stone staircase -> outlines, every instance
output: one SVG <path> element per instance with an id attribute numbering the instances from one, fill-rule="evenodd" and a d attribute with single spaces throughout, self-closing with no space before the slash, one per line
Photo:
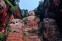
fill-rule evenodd
<path id="1" fill-rule="evenodd" d="M 20 33 L 14 32 L 10 32 L 6 40 L 7 41 L 23 41 L 23 35 Z"/>
<path id="2" fill-rule="evenodd" d="M 21 26 L 16 25 L 12 25 L 11 27 L 11 31 L 8 36 L 6 40 L 7 41 L 41 41 L 39 36 L 38 35 L 38 25 L 37 25 L 33 27 L 31 27 L 27 25 L 21 28 Z M 34 24 L 33 22 L 32 24 Z"/>
<path id="3" fill-rule="evenodd" d="M 21 28 L 17 27 L 11 27 L 11 32 L 9 32 L 9 36 L 8 34 L 6 41 L 23 41 L 23 32 Z"/>

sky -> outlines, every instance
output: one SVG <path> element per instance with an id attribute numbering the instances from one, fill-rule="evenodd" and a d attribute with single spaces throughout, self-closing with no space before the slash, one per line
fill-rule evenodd
<path id="1" fill-rule="evenodd" d="M 28 9 L 30 12 L 30 10 L 34 10 L 39 4 L 39 1 L 41 0 L 20 0 L 19 5 L 21 10 L 22 9 Z M 42 0 L 42 1 L 43 1 L 44 0 Z"/>

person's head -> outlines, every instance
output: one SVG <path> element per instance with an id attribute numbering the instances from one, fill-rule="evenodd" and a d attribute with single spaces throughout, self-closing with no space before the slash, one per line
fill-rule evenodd
<path id="1" fill-rule="evenodd" d="M 34 11 L 29 11 L 28 16 L 35 16 L 35 15 Z"/>
<path id="2" fill-rule="evenodd" d="M 10 27 L 14 26 L 15 27 L 19 26 L 17 27 L 21 28 L 24 27 L 24 22 L 22 20 L 18 19 L 12 19 L 14 20 L 10 21 Z"/>

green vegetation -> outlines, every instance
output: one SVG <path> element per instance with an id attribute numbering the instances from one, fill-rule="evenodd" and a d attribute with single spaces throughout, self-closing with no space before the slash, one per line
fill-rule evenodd
<path id="1" fill-rule="evenodd" d="M 28 13 L 28 10 L 22 9 L 21 12 L 23 17 L 27 17 Z"/>
<path id="2" fill-rule="evenodd" d="M 4 40 L 5 37 L 6 39 L 6 34 L 5 33 L 1 33 L 0 31 L 0 41 Z"/>

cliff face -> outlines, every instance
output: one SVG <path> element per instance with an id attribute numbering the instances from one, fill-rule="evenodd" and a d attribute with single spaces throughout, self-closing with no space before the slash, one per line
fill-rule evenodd
<path id="1" fill-rule="evenodd" d="M 45 1 L 41 4 L 39 4 L 38 8 L 37 6 L 37 11 L 34 12 L 38 13 L 39 16 L 41 21 L 45 18 L 50 18 L 55 19 L 56 22 L 58 26 L 60 32 L 62 32 L 61 30 L 62 30 L 61 26 L 62 28 L 62 7 L 61 3 L 62 5 L 62 0 L 43 0 Z"/>
<path id="2" fill-rule="evenodd" d="M 9 16 L 7 12 L 8 8 L 3 0 L 0 0 L 0 30 L 1 32 L 4 28 L 5 30 L 7 19 L 8 21 Z"/>
<path id="3" fill-rule="evenodd" d="M 55 19 L 58 26 L 60 32 L 62 32 L 61 30 L 62 30 L 61 26 L 62 28 L 62 13 L 61 9 L 62 11 L 61 7 L 62 9 L 61 5 L 61 3 L 62 5 L 61 0 L 53 0 L 50 4 L 50 6 L 48 12 L 49 14 L 47 15 L 51 18 Z"/>
<path id="4" fill-rule="evenodd" d="M 10 11 L 10 7 L 11 9 L 10 5 L 7 4 L 4 0 L 0 0 L 0 31 L 4 30 L 8 21 L 10 18 L 11 14 L 12 13 L 13 14 L 15 18 L 20 18 L 20 14 L 21 16 L 20 12 L 21 13 L 19 7 L 16 8 L 13 12 Z M 11 13 L 10 13 L 10 12 L 11 12 Z"/>
<path id="5" fill-rule="evenodd" d="M 22 18 L 21 11 L 19 7 L 17 8 L 15 8 L 17 9 L 13 12 L 14 18 L 20 18 L 18 19 Z"/>

